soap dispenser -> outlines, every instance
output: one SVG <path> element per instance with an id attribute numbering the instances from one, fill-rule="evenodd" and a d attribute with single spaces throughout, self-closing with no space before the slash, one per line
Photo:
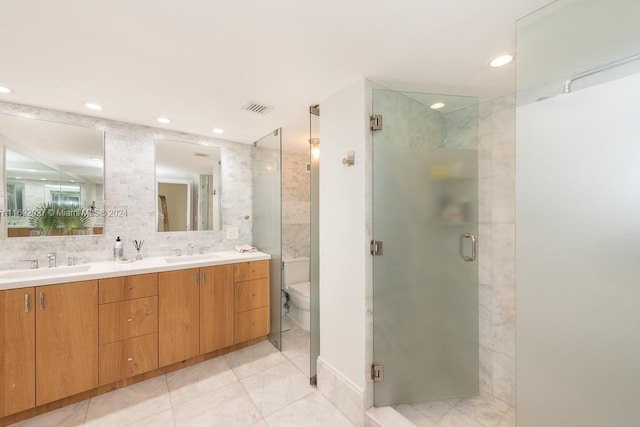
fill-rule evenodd
<path id="1" fill-rule="evenodd" d="M 122 242 L 119 236 L 116 239 L 114 246 L 113 253 L 114 261 L 118 261 L 122 259 L 123 255 L 123 247 Z"/>

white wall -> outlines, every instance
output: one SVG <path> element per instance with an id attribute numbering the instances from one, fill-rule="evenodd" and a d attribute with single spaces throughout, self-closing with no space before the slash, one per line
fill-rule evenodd
<path id="1" fill-rule="evenodd" d="M 364 395 L 366 384 L 365 374 L 366 296 L 368 245 L 365 222 L 367 182 L 365 157 L 367 150 L 366 143 L 369 132 L 366 126 L 368 114 L 366 81 L 360 80 L 346 87 L 321 103 L 320 133 L 322 140 L 320 172 L 319 212 L 320 306 L 320 358 Z M 344 166 L 342 161 L 347 151 L 355 150 L 355 166 Z"/>

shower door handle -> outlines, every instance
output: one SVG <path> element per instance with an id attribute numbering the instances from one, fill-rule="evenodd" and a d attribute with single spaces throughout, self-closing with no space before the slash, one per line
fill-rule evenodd
<path id="1" fill-rule="evenodd" d="M 464 260 L 468 262 L 472 262 L 476 260 L 477 251 L 476 244 L 476 236 L 470 233 L 465 233 L 463 238 L 471 239 L 471 248 L 472 252 L 470 257 L 465 255 L 463 257 Z"/>

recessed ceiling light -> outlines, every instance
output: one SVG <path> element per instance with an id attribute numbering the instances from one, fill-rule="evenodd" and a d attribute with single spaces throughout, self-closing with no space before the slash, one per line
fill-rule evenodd
<path id="1" fill-rule="evenodd" d="M 86 107 L 93 110 L 102 110 L 103 108 L 101 105 L 93 103 L 87 102 L 86 104 L 85 102 L 85 107 Z"/>
<path id="2" fill-rule="evenodd" d="M 441 102 L 438 102 L 431 105 L 430 108 L 435 110 L 443 108 L 445 105 L 445 104 Z"/>
<path id="3" fill-rule="evenodd" d="M 213 131 L 214 133 L 219 134 L 223 134 L 224 132 L 224 130 L 220 128 L 214 128 Z"/>
<path id="4" fill-rule="evenodd" d="M 171 120 L 167 118 L 163 117 L 157 117 L 157 121 L 164 124 L 167 124 L 171 122 Z"/>
<path id="5" fill-rule="evenodd" d="M 492 59 L 489 64 L 491 67 L 495 68 L 503 66 L 509 63 L 513 60 L 513 56 L 510 54 L 503 54 Z"/>
<path id="6" fill-rule="evenodd" d="M 2 86 L 0 86 L 0 93 L 5 93 L 3 94 L 10 93 L 12 92 L 10 88 Z"/>

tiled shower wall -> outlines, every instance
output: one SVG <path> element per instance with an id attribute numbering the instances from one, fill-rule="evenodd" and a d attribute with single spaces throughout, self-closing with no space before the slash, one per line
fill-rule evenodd
<path id="1" fill-rule="evenodd" d="M 481 102 L 479 110 L 479 255 L 479 320 L 480 390 L 515 407 L 515 95 L 511 94 Z"/>
<path id="2" fill-rule="evenodd" d="M 310 253 L 310 173 L 306 170 L 309 162 L 309 153 L 303 153 L 283 151 L 282 156 L 282 252 L 283 258 L 300 257 L 309 257 Z"/>
<path id="3" fill-rule="evenodd" d="M 105 156 L 104 160 L 105 194 L 105 210 L 126 210 L 126 217 L 105 217 L 104 236 L 92 236 L 6 238 L 6 229 L 2 228 L 0 258 L 0 269 L 19 267 L 22 259 L 38 257 L 43 266 L 47 252 L 56 251 L 59 260 L 64 261 L 69 256 L 86 256 L 90 262 L 111 260 L 113 243 L 118 235 L 124 241 L 125 255 L 134 252 L 130 239 L 145 240 L 142 252 L 144 256 L 158 256 L 171 254 L 171 248 L 180 248 L 185 252 L 188 244 L 192 243 L 199 247 L 208 247 L 211 251 L 232 249 L 236 244 L 251 244 L 252 187 L 251 182 L 251 146 L 212 138 L 56 111 L 36 107 L 0 102 L 0 114 L 19 115 L 56 122 L 97 128 L 105 131 Z M 222 231 L 209 231 L 156 233 L 155 144 L 155 137 L 194 143 L 205 142 L 221 147 L 222 164 Z M 223 230 L 228 227 L 239 228 L 239 240 L 226 240 Z M 4 187 L 0 185 L 0 199 L 4 200 Z M 3 181 L 4 168 L 0 168 L 0 177 Z M 7 221 L 3 216 L 0 221 Z"/>

